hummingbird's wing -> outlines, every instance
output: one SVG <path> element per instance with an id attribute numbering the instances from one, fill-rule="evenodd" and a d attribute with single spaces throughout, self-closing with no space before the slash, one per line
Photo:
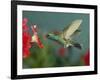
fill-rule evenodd
<path id="1" fill-rule="evenodd" d="M 64 29 L 60 35 L 61 37 L 65 39 L 69 39 L 74 33 L 77 29 L 78 31 L 78 27 L 79 29 L 81 22 L 82 24 L 82 20 L 80 19 L 78 20 L 76 20 L 72 22 L 69 26 L 64 28 Z"/>

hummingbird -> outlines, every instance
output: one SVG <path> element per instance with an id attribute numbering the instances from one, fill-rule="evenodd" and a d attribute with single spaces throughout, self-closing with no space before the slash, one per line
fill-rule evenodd
<path id="1" fill-rule="evenodd" d="M 31 26 L 33 34 L 32 37 L 31 43 L 38 43 L 36 44 L 40 47 L 38 48 L 43 48 L 44 46 L 41 41 L 38 35 L 37 30 L 37 25 L 32 25 L 34 26 Z"/>
<path id="2" fill-rule="evenodd" d="M 78 34 L 76 33 L 80 33 L 80 32 L 79 28 L 82 22 L 82 20 L 80 19 L 76 19 L 78 20 L 75 20 L 68 26 L 63 29 L 60 33 L 56 34 L 52 33 L 48 33 L 46 36 L 47 38 L 53 41 L 57 41 L 55 42 L 59 43 L 65 47 L 63 48 L 67 48 L 72 46 L 78 48 L 78 49 L 82 49 L 82 48 L 81 44 L 78 43 L 72 40 L 73 35 Z"/>

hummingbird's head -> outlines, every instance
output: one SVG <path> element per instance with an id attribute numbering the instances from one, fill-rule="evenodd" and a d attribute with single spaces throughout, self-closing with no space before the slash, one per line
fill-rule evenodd
<path id="1" fill-rule="evenodd" d="M 52 39 L 56 36 L 55 35 L 51 33 L 50 33 L 46 35 L 47 38 Z"/>

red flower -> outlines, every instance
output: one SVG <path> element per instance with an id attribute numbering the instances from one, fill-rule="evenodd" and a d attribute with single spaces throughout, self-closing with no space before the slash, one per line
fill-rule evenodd
<path id="1" fill-rule="evenodd" d="M 37 43 L 40 48 L 43 48 L 44 46 L 40 40 L 38 36 L 37 37 Z"/>
<path id="2" fill-rule="evenodd" d="M 30 40 L 31 42 L 31 37 L 27 30 L 28 30 L 28 28 L 27 24 L 28 20 L 25 18 L 24 17 L 22 25 L 23 29 L 23 35 L 22 33 L 23 37 L 22 40 L 23 38 L 23 57 L 26 58 L 30 55 L 30 51 L 29 50 L 31 47 Z"/>
<path id="3" fill-rule="evenodd" d="M 59 51 L 60 56 L 64 56 L 65 50 L 65 48 L 60 48 Z"/>
<path id="4" fill-rule="evenodd" d="M 25 31 L 29 30 L 28 26 L 27 25 L 28 19 L 26 18 L 24 18 L 22 22 L 23 31 Z"/>
<path id="5" fill-rule="evenodd" d="M 86 65 L 90 65 L 90 54 L 89 50 L 88 50 L 83 57 L 84 64 Z"/>
<path id="6" fill-rule="evenodd" d="M 37 26 L 38 25 L 34 25 L 30 28 L 32 28 L 32 32 L 35 33 L 37 33 L 37 29 L 38 31 Z"/>
<path id="7" fill-rule="evenodd" d="M 40 40 L 40 38 L 38 36 L 37 29 L 37 25 L 34 25 L 30 28 L 32 28 L 33 34 L 32 38 L 32 42 L 36 42 L 39 47 L 40 48 L 44 48 L 44 46 Z"/>
<path id="8" fill-rule="evenodd" d="M 23 57 L 25 58 L 29 56 L 30 55 L 30 51 L 29 50 L 31 47 L 30 40 L 31 42 L 31 37 L 28 32 L 23 32 Z"/>

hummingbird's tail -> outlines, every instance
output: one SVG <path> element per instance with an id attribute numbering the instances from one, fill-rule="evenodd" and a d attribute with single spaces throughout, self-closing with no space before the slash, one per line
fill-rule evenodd
<path id="1" fill-rule="evenodd" d="M 75 47 L 81 50 L 82 49 L 82 45 L 78 43 L 71 40 L 70 41 L 70 42 L 63 46 L 66 47 Z"/>
<path id="2" fill-rule="evenodd" d="M 78 43 L 74 43 L 73 46 L 81 50 L 82 49 L 82 45 Z"/>
<path id="3" fill-rule="evenodd" d="M 77 48 L 81 50 L 82 49 L 82 45 L 76 42 L 71 40 L 70 42 L 72 45 L 72 46 Z"/>

